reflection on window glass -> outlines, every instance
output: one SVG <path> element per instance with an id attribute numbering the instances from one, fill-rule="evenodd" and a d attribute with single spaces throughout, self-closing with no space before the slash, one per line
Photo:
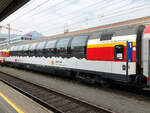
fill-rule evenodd
<path id="1" fill-rule="evenodd" d="M 10 51 L 13 51 L 15 47 L 14 45 L 13 47 L 11 47 Z"/>
<path id="2" fill-rule="evenodd" d="M 61 39 L 60 39 L 57 44 L 57 53 L 67 53 L 67 49 L 69 41 L 71 38 L 69 37 Z"/>
<path id="3" fill-rule="evenodd" d="M 48 41 L 48 42 L 45 47 L 46 49 L 49 48 L 54 48 L 57 40 L 52 40 Z"/>
<path id="4" fill-rule="evenodd" d="M 47 56 L 49 56 L 54 53 L 55 53 L 55 45 L 57 41 L 58 40 L 51 40 L 49 41 L 48 41 L 45 47 L 46 52 Z"/>
<path id="5" fill-rule="evenodd" d="M 36 48 L 37 43 L 32 43 L 34 44 L 31 44 L 30 48 L 28 49 L 33 50 Z"/>
<path id="6" fill-rule="evenodd" d="M 39 44 L 38 42 L 37 49 L 44 49 L 44 47 L 46 43 L 47 42 L 40 42 Z"/>
<path id="7" fill-rule="evenodd" d="M 25 45 L 23 49 L 24 51 L 28 50 L 30 45 L 28 44 L 26 45 Z"/>
<path id="8" fill-rule="evenodd" d="M 18 51 L 21 51 L 23 49 L 24 45 L 22 45 L 18 47 Z"/>
<path id="9" fill-rule="evenodd" d="M 88 36 L 76 36 L 78 37 L 74 37 L 71 44 L 71 52 L 75 54 L 78 53 L 85 53 L 85 48 L 87 41 Z"/>

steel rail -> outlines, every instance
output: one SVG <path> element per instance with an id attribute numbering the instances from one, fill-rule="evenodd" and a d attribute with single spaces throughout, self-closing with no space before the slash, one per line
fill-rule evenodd
<path id="1" fill-rule="evenodd" d="M 111 110 L 104 108 L 103 107 L 94 105 L 83 100 L 81 100 L 77 98 L 70 96 L 72 95 L 67 95 L 61 92 L 55 91 L 52 89 L 48 89 L 44 87 L 21 79 L 13 76 L 9 74 L 2 72 L 0 72 L 0 80 L 6 84 L 17 90 L 35 101 L 42 105 L 48 109 L 53 111 L 55 113 L 116 113 Z"/>

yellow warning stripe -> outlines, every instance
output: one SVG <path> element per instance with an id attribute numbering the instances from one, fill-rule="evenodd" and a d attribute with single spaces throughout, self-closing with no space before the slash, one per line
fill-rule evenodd
<path id="1" fill-rule="evenodd" d="M 0 51 L 0 52 L 4 52 L 9 53 L 8 49 L 7 51 Z"/>
<path id="2" fill-rule="evenodd" d="M 126 46 L 128 44 L 125 42 L 121 42 L 117 43 L 108 43 L 98 44 L 94 44 L 88 45 L 88 48 L 94 48 L 107 47 L 114 47 L 116 45 L 122 45 Z M 136 42 L 133 42 L 133 46 L 136 46 Z"/>
<path id="3" fill-rule="evenodd" d="M 9 53 L 9 51 L 4 51 L 7 53 Z"/>
<path id="4" fill-rule="evenodd" d="M 25 113 L 12 102 L 5 96 L 3 96 L 5 95 L 0 92 L 0 96 L 10 105 L 19 113 Z"/>

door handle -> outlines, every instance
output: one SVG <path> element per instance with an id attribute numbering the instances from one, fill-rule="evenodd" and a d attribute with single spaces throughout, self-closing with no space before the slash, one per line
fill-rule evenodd
<path id="1" fill-rule="evenodd" d="M 126 65 L 122 65 L 122 70 L 126 70 Z"/>

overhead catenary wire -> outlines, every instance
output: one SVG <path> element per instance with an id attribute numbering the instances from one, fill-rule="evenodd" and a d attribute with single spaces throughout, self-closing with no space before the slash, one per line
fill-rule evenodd
<path id="1" fill-rule="evenodd" d="M 82 13 L 82 16 L 79 12 L 85 11 L 84 10 L 92 7 L 92 8 L 101 4 L 102 4 L 104 5 L 99 7 L 99 8 L 104 9 L 102 8 L 106 8 L 106 6 L 110 4 L 111 5 L 113 1 L 109 2 L 109 4 L 105 4 L 105 5 L 102 3 L 105 3 L 105 1 L 101 2 L 103 0 L 100 0 L 100 1 L 93 4 L 91 4 L 85 7 L 74 11 L 64 15 L 58 16 L 58 18 L 66 18 L 67 17 L 68 19 L 68 16 L 73 14 L 77 13 L 78 16 L 74 16 L 69 18 L 69 19 L 78 17 L 83 16 L 84 16 Z M 52 16 L 50 20 L 49 18 L 47 21 L 44 22 L 52 21 L 56 20 L 56 18 L 52 18 Z M 40 24 L 44 24 L 42 23 L 37 23 Z M 107 1 L 109 0 L 105 0 Z M 124 0 L 126 1 L 128 0 Z M 99 2 L 100 4 L 98 4 Z M 58 21 L 58 20 L 57 19 L 57 21 Z"/>
<path id="2" fill-rule="evenodd" d="M 69 13 L 69 14 L 68 13 L 64 15 L 61 15 L 61 18 L 65 17 L 65 16 L 68 16 L 69 14 L 75 13 L 75 12 L 81 12 L 82 11 L 82 9 L 88 8 L 98 4 L 98 3 L 101 3 L 102 0 L 100 0 L 99 2 L 97 2 L 91 5 L 91 4 L 85 7 L 85 8 L 82 8 Z M 37 15 L 34 15 L 34 14 L 32 16 L 30 16 L 32 18 L 32 17 L 35 17 L 41 14 L 40 13 L 42 13 L 42 14 L 46 12 L 42 12 L 43 11 L 37 13 Z M 66 8 L 66 6 L 63 7 L 61 7 L 56 10 L 56 13 L 57 11 L 61 11 L 61 9 L 65 9 Z M 53 18 L 52 16 L 50 20 L 52 19 L 52 20 L 55 20 L 55 18 Z M 48 16 L 46 16 L 43 18 L 48 17 L 49 15 Z M 107 1 L 107 0 L 106 0 Z M 104 2 L 104 1 L 103 1 Z M 72 2 L 71 2 L 72 3 Z M 50 7 L 51 8 L 51 7 Z M 48 10 L 47 10 L 48 11 Z M 50 15 L 51 16 L 51 15 Z M 39 23 L 40 24 L 40 23 Z"/>
<path id="3" fill-rule="evenodd" d="M 143 4 L 139 7 L 140 6 L 136 7 L 132 8 L 134 7 L 130 8 L 133 10 L 129 11 L 121 11 L 123 12 L 117 11 L 119 12 L 115 11 L 115 14 L 113 11 L 112 14 L 107 15 L 109 16 L 105 15 L 105 17 L 101 19 L 101 21 L 104 20 L 114 17 L 118 17 L 120 15 L 126 14 L 132 12 L 136 12 L 137 10 L 141 10 L 141 8 L 146 8 L 150 6 L 150 5 L 148 5 L 144 4 L 143 6 Z M 78 21 L 70 24 L 69 26 L 71 26 L 75 25 L 79 23 L 82 23 L 83 22 L 84 24 L 83 20 L 84 22 L 83 18 L 81 22 L 81 20 Z M 58 24 L 54 24 L 55 26 L 53 28 L 51 24 L 51 29 L 56 29 L 54 28 L 58 29 L 59 26 L 60 27 L 60 25 Z M 94 18 L 87 20 L 89 21 L 98 19 L 96 18 L 92 19 Z M 44 27 L 47 29 L 48 29 L 48 27 Z M 58 25 L 58 28 L 57 26 L 56 25 Z M 107 18 L 106 19 L 106 17 L 107 17 Z M 42 27 L 41 26 L 41 28 L 42 28 Z"/>
<path id="4" fill-rule="evenodd" d="M 109 17 L 101 19 L 101 21 L 104 20 L 108 20 L 119 16 L 130 12 L 124 12 L 124 13 L 116 15 L 113 15 Z M 77 22 L 69 25 L 70 27 L 68 28 L 74 28 L 77 27 L 82 24 L 86 24 L 82 22 Z M 58 26 L 58 27 L 47 29 L 49 30 L 44 31 L 46 34 L 46 32 L 50 32 L 54 30 L 54 32 L 57 28 L 57 30 L 62 29 L 62 31 L 63 31 L 62 27 Z M 98 18 L 94 19 L 89 20 L 89 21 L 98 20 L 96 19 Z M 148 7 L 142 7 L 145 8 L 150 7 L 150 5 L 146 6 Z M 132 13 L 136 11 L 136 10 L 132 11 L 129 13 Z M 139 8 L 139 10 L 140 10 L 140 9 Z M 102 23 L 102 25 L 103 25 L 103 24 Z M 75 26 L 76 27 L 74 27 L 74 26 Z"/>
<path id="5" fill-rule="evenodd" d="M 52 21 L 51 19 L 55 20 L 56 18 L 51 17 L 51 15 L 48 16 L 44 16 L 43 18 L 48 17 L 50 16 L 51 18 L 46 21 Z M 62 18 L 68 15 L 68 14 L 67 15 L 61 15 L 61 18 Z M 32 17 L 35 17 L 36 15 L 33 15 L 28 18 L 32 18 Z M 78 10 L 79 13 L 81 10 L 85 8 L 83 8 Z M 69 14 L 75 13 L 76 11 L 71 12 Z M 98 2 L 93 4 L 93 5 L 96 5 Z M 65 8 L 66 6 L 65 7 L 61 7 L 62 9 Z M 50 7 L 51 9 L 54 6 Z M 86 7 L 87 9 L 90 6 Z M 38 24 L 42 24 L 42 23 L 38 23 Z M 39 16 L 40 12 L 38 13 Z M 64 0 L 65 2 L 66 0 Z M 43 14 L 43 12 L 41 12 Z M 24 23 L 21 23 L 24 24 Z M 47 22 L 45 21 L 45 22 Z M 102 0 L 101 1 L 102 1 Z M 57 10 L 58 10 L 58 9 Z M 59 10 L 60 10 L 60 9 Z"/>
<path id="6" fill-rule="evenodd" d="M 87 17 L 84 15 L 79 14 L 79 16 L 75 17 L 77 16 L 72 16 L 70 12 L 71 17 L 67 18 L 69 20 L 72 22 L 68 23 L 69 27 L 77 26 L 78 25 L 82 24 L 82 21 L 84 25 L 86 21 L 87 22 L 85 19 L 86 18 L 88 18 L 88 22 L 90 23 L 90 22 L 98 19 L 98 17 L 97 17 L 98 15 L 94 17 L 93 18 L 89 18 Z M 59 27 L 61 27 L 61 23 L 60 25 L 59 22 L 62 23 L 63 19 L 58 20 L 60 19 L 58 18 L 56 23 L 50 24 L 46 23 L 46 21 L 50 21 L 52 19 L 47 19 L 47 20 L 40 23 L 40 27 L 38 22 L 36 26 L 36 23 L 34 26 L 30 26 L 31 29 L 31 27 L 33 28 L 38 27 L 43 28 L 42 31 L 46 30 L 44 29 L 48 30 L 46 29 L 50 30 L 57 29 L 58 31 Z M 117 8 L 119 9 L 116 11 L 107 12 L 105 13 L 103 18 L 101 18 L 101 21 L 103 21 L 103 19 L 108 20 L 110 15 L 110 19 L 112 15 L 113 18 L 120 16 L 122 14 L 120 14 L 121 10 L 124 10 L 126 8 L 124 7 L 121 8 Z M 67 14 L 69 16 L 67 13 L 64 18 L 64 20 L 66 16 L 67 17 Z M 78 20 L 78 18 L 81 18 L 81 19 L 82 20 Z M 135 2 L 137 3 L 140 1 Z M 119 12 L 120 15 L 118 15 Z M 104 15 L 102 14 L 101 14 L 99 15 Z M 15 23 L 17 21 L 16 19 Z M 103 3 L 102 6 L 104 5 Z M 75 20 L 73 21 L 70 20 Z M 143 3 L 142 5 L 144 5 Z M 125 11 L 121 11 L 123 12 Z M 78 11 L 77 14 L 78 15 Z M 80 17 L 84 17 L 82 18 Z M 53 19 L 55 19 L 54 17 Z M 34 23 L 33 21 L 32 23 Z M 59 28 L 61 29 L 63 28 Z M 90 10 L 90 7 L 89 8 Z M 34 15 L 33 16 L 34 18 Z"/>
<path id="7" fill-rule="evenodd" d="M 16 18 L 9 22 L 10 23 L 14 22 L 28 14 L 32 12 L 43 5 L 50 1 L 51 0 L 48 0 L 44 2 L 31 9 L 31 10 L 26 12 L 20 16 Z"/>
<path id="8" fill-rule="evenodd" d="M 88 6 L 80 9 L 76 11 L 70 12 L 69 14 L 61 16 L 60 18 L 62 18 L 66 17 L 70 14 L 74 14 L 76 12 L 77 13 L 82 11 L 82 10 L 91 8 L 91 7 L 96 5 L 96 6 L 100 4 L 97 4 L 102 2 L 97 2 L 91 5 L 88 5 Z M 107 7 L 107 5 L 111 5 L 115 3 L 113 2 L 109 2 L 109 4 L 106 4 L 98 8 L 102 9 Z M 75 18 L 76 18 L 76 19 L 85 15 L 81 14 L 83 15 L 79 14 L 77 15 L 79 16 L 74 16 L 70 18 L 67 19 L 71 20 Z M 54 17 L 53 19 L 49 19 L 46 21 L 39 23 L 38 24 L 38 25 L 42 25 L 43 27 L 44 23 L 45 23 L 49 21 L 54 21 Z M 57 22 L 53 23 L 53 25 L 57 24 L 58 22 L 59 20 L 57 20 Z M 60 20 L 60 23 L 61 22 L 64 20 Z M 129 0 L 124 0 L 127 1 Z M 129 4 L 124 4 L 127 5 Z M 44 18 L 45 18 L 45 17 L 44 16 Z M 36 26 L 36 25 L 35 24 L 35 26 Z"/>
<path id="9" fill-rule="evenodd" d="M 67 5 L 71 4 L 73 2 L 66 1 L 68 0 L 64 0 L 54 5 L 47 7 L 43 10 L 40 9 L 40 12 L 36 12 L 30 16 L 31 18 L 39 15 L 42 13 L 43 14 L 48 11 L 50 11 L 46 9 L 49 8 L 50 9 L 55 8 L 62 4 L 66 2 L 69 3 Z M 56 10 L 60 10 L 64 8 L 65 7 L 60 7 Z M 65 5 L 66 5 L 66 4 L 65 3 Z M 45 12 L 44 13 L 44 11 L 45 11 Z"/>
<path id="10" fill-rule="evenodd" d="M 74 17 L 77 21 L 77 19 L 82 17 L 83 16 L 85 15 L 78 15 L 80 16 L 75 16 L 67 19 L 70 20 L 74 20 Z M 124 9 L 122 10 L 117 11 L 119 10 L 115 11 L 113 11 L 109 13 L 111 15 L 112 15 L 122 12 L 120 11 L 124 11 Z M 57 22 L 56 22 L 50 25 L 52 26 L 55 25 L 53 26 L 59 25 L 61 24 L 58 24 L 64 21 L 65 20 L 61 20 L 59 23 L 58 21 L 57 19 Z M 37 24 L 41 24 L 41 28 L 48 27 L 46 26 L 48 25 L 44 26 L 44 21 L 43 23 L 39 23 Z M 129 10 L 133 8 L 139 8 L 139 6 L 137 7 L 133 7 L 129 8 Z M 146 4 L 141 4 L 140 7 L 142 6 L 143 8 L 144 5 L 148 5 Z M 105 15 L 107 16 L 108 14 L 106 13 Z M 85 19 L 84 17 L 83 19 Z M 143 1 L 144 0 L 142 0 L 142 1 Z M 97 16 L 98 18 L 98 15 Z"/>
<path id="11" fill-rule="evenodd" d="M 39 8 L 44 5 L 51 0 L 47 0 L 47 1 L 37 6 L 24 14 L 23 16 L 25 16 L 26 13 L 26 15 L 29 14 L 34 11 L 34 10 Z M 67 1 L 65 0 L 62 1 L 51 6 L 48 8 L 52 8 L 56 7 L 61 4 Z M 41 12 L 36 12 L 36 14 L 33 14 L 29 17 L 32 18 L 33 16 L 40 15 L 38 14 L 43 13 L 43 11 L 39 11 Z M 22 15 L 20 16 L 15 19 L 11 21 L 10 22 L 10 23 L 15 22 L 17 21 L 15 20 L 18 20 L 22 18 Z M 29 13 L 28 14 L 28 12 L 29 12 Z"/>
<path id="12" fill-rule="evenodd" d="M 23 31 L 17 29 L 11 28 L 10 29 L 12 31 L 21 32 L 22 34 Z M 6 26 L 0 25 L 0 28 L 3 28 L 8 30 L 8 29 L 10 28 Z"/>

